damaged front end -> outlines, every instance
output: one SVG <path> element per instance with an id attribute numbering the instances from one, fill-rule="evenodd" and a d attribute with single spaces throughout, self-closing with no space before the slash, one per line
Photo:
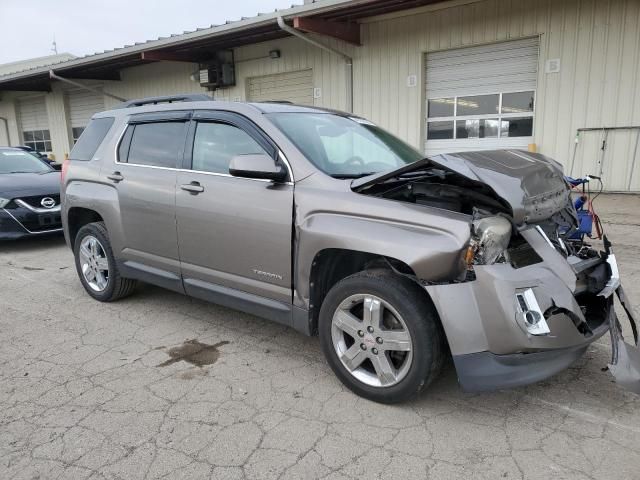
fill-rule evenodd
<path id="1" fill-rule="evenodd" d="M 573 235 L 578 225 L 577 215 L 571 201 L 571 193 L 558 163 L 541 155 L 518 151 L 492 151 L 441 155 L 414 163 L 398 170 L 354 180 L 351 188 L 359 193 L 467 214 L 470 220 L 469 244 L 461 254 L 461 269 L 444 282 L 425 282 L 424 286 L 431 296 L 445 328 L 461 385 L 468 390 L 484 390 L 522 385 L 541 380 L 566 368 L 585 352 L 588 345 L 609 331 L 612 344 L 612 358 L 609 370 L 620 384 L 640 394 L 640 356 L 636 323 L 620 282 L 615 256 L 605 236 L 604 249 L 599 250 Z M 633 334 L 633 344 L 625 342 L 614 306 L 616 295 L 627 315 Z"/>

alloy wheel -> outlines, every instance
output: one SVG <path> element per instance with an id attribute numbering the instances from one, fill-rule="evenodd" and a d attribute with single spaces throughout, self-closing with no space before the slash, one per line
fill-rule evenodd
<path id="1" fill-rule="evenodd" d="M 87 235 L 82 239 L 79 251 L 79 257 L 81 269 L 84 278 L 89 287 L 96 292 L 103 292 L 107 287 L 109 279 L 109 269 L 108 260 L 104 248 L 98 239 L 91 235 Z"/>
<path id="2" fill-rule="evenodd" d="M 406 324 L 399 313 L 388 302 L 374 295 L 366 294 L 357 294 L 346 298 L 335 311 L 332 319 L 331 332 L 332 340 L 335 351 L 342 364 L 353 377 L 368 385 L 376 387 L 388 387 L 399 383 L 408 373 L 413 357 L 411 336 Z"/>

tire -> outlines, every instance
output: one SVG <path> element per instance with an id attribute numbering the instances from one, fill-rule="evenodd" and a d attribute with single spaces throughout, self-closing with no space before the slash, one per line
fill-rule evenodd
<path id="1" fill-rule="evenodd" d="M 135 288 L 136 280 L 121 277 L 111 246 L 107 230 L 103 222 L 96 222 L 85 225 L 78 231 L 74 243 L 74 253 L 76 269 L 80 280 L 87 293 L 96 300 L 103 302 L 112 302 L 127 296 L 131 294 Z M 90 252 L 96 244 L 98 254 L 92 258 L 99 258 L 100 262 L 91 262 L 93 270 L 101 270 L 102 277 L 95 275 L 93 281 L 88 280 L 92 275 L 83 273 L 83 265 L 87 265 L 87 249 L 83 250 L 83 246 L 88 247 Z M 100 267 L 108 266 L 108 270 L 104 270 Z M 97 243 L 92 240 L 96 239 Z"/>
<path id="2" fill-rule="evenodd" d="M 331 368 L 344 385 L 357 394 L 372 401 L 389 404 L 405 401 L 415 396 L 438 376 L 444 363 L 446 348 L 444 341 L 445 336 L 436 312 L 425 292 L 411 280 L 387 270 L 367 270 L 347 277 L 333 286 L 322 303 L 319 319 L 319 333 L 322 350 Z M 375 322 L 374 318 L 382 318 L 382 322 Z M 376 305 L 382 305 L 382 310 L 377 310 Z M 353 323 L 354 318 L 363 323 Z M 389 362 L 391 369 L 385 366 Z"/>

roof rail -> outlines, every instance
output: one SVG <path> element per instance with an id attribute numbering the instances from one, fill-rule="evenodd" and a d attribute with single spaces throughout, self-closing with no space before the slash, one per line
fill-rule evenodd
<path id="1" fill-rule="evenodd" d="M 175 95 L 165 96 L 149 97 L 141 99 L 130 100 L 122 103 L 116 106 L 117 109 L 136 107 L 145 105 L 165 103 L 185 102 L 208 101 L 212 101 L 212 98 L 204 94 L 185 94 L 183 95 Z"/>
<path id="2" fill-rule="evenodd" d="M 264 100 L 257 103 L 262 103 L 279 104 L 294 105 L 294 103 L 290 101 L 286 100 Z"/>

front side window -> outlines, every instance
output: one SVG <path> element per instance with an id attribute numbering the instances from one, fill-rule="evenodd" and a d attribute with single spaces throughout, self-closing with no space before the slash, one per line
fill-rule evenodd
<path id="1" fill-rule="evenodd" d="M 153 166 L 169 168 L 176 168 L 178 163 L 178 157 L 184 145 L 186 124 L 185 122 L 162 122 L 158 123 L 143 123 L 135 125 L 133 131 L 126 161 L 131 164 Z M 120 161 L 124 161 L 121 154 Z"/>
<path id="2" fill-rule="evenodd" d="M 510 92 L 483 95 L 465 96 L 429 99 L 427 103 L 427 140 L 435 140 L 527 137 L 533 135 L 534 102 L 535 92 L 530 91 Z"/>
<path id="3" fill-rule="evenodd" d="M 267 154 L 263 148 L 245 131 L 235 126 L 226 123 L 200 122 L 197 125 L 194 140 L 192 169 L 198 171 L 225 174 L 229 174 L 229 165 L 232 158 L 239 155 L 260 154 Z"/>
<path id="4" fill-rule="evenodd" d="M 354 178 L 398 168 L 421 159 L 423 156 L 409 145 L 373 124 L 364 120 L 327 113 L 274 113 L 267 116 L 297 147 L 316 167 L 328 174 L 337 178 Z"/>
<path id="5" fill-rule="evenodd" d="M 49 129 L 45 130 L 39 130 L 23 131 L 23 141 L 24 145 L 32 148 L 32 149 L 42 153 L 48 153 L 52 152 L 52 144 Z"/>

